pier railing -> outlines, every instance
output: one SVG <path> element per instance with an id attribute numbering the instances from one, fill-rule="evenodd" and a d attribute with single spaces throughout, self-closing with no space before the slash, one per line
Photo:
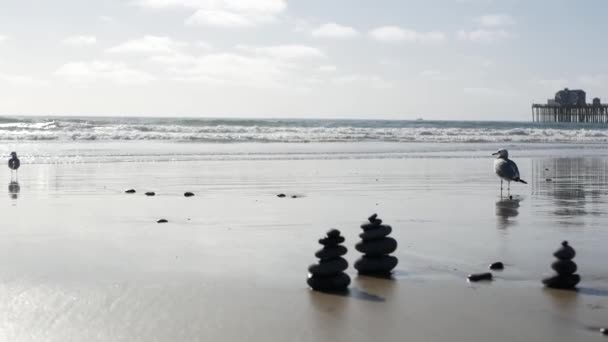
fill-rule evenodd
<path id="1" fill-rule="evenodd" d="M 557 104 L 532 104 L 532 114 L 533 122 L 560 122 L 583 123 L 608 123 L 608 104 L 590 104 L 583 106 L 565 106 Z"/>

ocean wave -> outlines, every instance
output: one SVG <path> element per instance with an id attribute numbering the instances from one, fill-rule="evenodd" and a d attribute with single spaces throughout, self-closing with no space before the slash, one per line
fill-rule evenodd
<path id="1" fill-rule="evenodd" d="M 369 120 L 320 120 L 188 119 L 148 118 L 84 118 L 0 118 L 0 141 L 38 141 L 42 140 L 69 141 L 162 141 L 216 143 L 258 142 L 263 143 L 358 142 L 373 141 L 388 142 L 485 143 L 515 142 L 530 143 L 608 143 L 608 128 L 586 125 L 552 125 L 546 126 L 530 123 L 495 122 L 403 121 Z"/>

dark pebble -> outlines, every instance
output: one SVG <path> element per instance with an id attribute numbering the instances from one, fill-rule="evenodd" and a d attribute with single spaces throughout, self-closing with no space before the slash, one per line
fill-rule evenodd
<path id="1" fill-rule="evenodd" d="M 287 196 L 284 194 L 278 194 L 277 197 L 281 198 L 285 198 Z"/>
<path id="2" fill-rule="evenodd" d="M 132 189 L 128 189 L 130 190 L 126 190 L 125 193 L 131 194 L 136 193 L 136 190 Z"/>
<path id="3" fill-rule="evenodd" d="M 497 262 L 490 264 L 489 268 L 492 270 L 503 270 L 504 268 L 504 264 L 501 262 Z"/>
<path id="4" fill-rule="evenodd" d="M 608 328 L 601 328 L 600 331 L 602 334 L 608 336 Z"/>
<path id="5" fill-rule="evenodd" d="M 546 179 L 547 182 L 551 182 L 553 180 L 549 178 Z"/>
<path id="6" fill-rule="evenodd" d="M 345 273 L 341 273 L 336 275 L 327 277 L 322 277 L 313 275 L 309 275 L 307 282 L 310 287 L 314 290 L 321 291 L 341 291 L 346 289 L 349 285 L 351 281 L 350 277 Z"/>
<path id="7" fill-rule="evenodd" d="M 159 223 L 168 223 L 168 220 L 164 219 L 160 219 L 156 222 Z"/>
<path id="8" fill-rule="evenodd" d="M 377 220 L 373 223 L 366 223 L 361 225 L 360 227 L 365 231 L 376 229 L 380 227 L 382 222 L 382 220 Z"/>
<path id="9" fill-rule="evenodd" d="M 194 193 L 190 192 L 185 192 L 184 195 L 186 197 L 190 197 L 194 196 Z"/>
<path id="10" fill-rule="evenodd" d="M 377 218 L 379 216 L 376 214 L 371 215 L 369 218 L 368 216 L 368 221 L 373 223 Z"/>
<path id="11" fill-rule="evenodd" d="M 388 274 L 396 267 L 398 263 L 398 259 L 393 256 L 386 256 L 374 257 L 364 256 L 355 262 L 354 266 L 360 274 L 381 274 L 383 275 Z"/>
<path id="12" fill-rule="evenodd" d="M 325 234 L 329 237 L 334 237 L 336 238 L 340 236 L 341 234 L 341 232 L 339 230 L 335 229 L 331 229 Z"/>
<path id="13" fill-rule="evenodd" d="M 296 195 L 292 195 L 291 197 L 292 199 L 296 199 L 300 197 Z"/>
<path id="14" fill-rule="evenodd" d="M 558 275 L 569 275 L 574 274 L 577 270 L 577 264 L 570 260 L 559 260 L 554 262 L 553 262 L 551 266 L 553 270 L 555 270 Z"/>
<path id="15" fill-rule="evenodd" d="M 368 230 L 363 233 L 362 232 L 359 236 L 363 241 L 375 240 L 383 238 L 389 235 L 392 231 L 392 230 L 391 226 L 385 225 L 381 225 L 374 229 Z"/>
<path id="16" fill-rule="evenodd" d="M 482 281 L 489 281 L 493 279 L 493 277 L 492 273 L 480 273 L 476 274 L 472 274 L 467 277 L 469 281 L 473 282 Z"/>
<path id="17" fill-rule="evenodd" d="M 309 273 L 315 276 L 319 276 L 323 277 L 336 275 L 342 272 L 348 268 L 348 262 L 342 257 L 328 260 L 323 260 L 316 264 L 311 265 L 308 269 Z"/>
<path id="18" fill-rule="evenodd" d="M 577 274 L 570 275 L 558 275 L 548 278 L 543 279 L 542 281 L 544 285 L 550 288 L 559 289 L 572 289 L 576 288 L 576 286 L 580 281 L 580 276 Z"/>
<path id="19" fill-rule="evenodd" d="M 336 245 L 338 246 L 333 246 L 325 247 L 316 252 L 315 255 L 318 258 L 322 260 L 326 260 L 336 258 L 344 255 L 348 252 L 346 247 L 341 245 Z"/>
<path id="20" fill-rule="evenodd" d="M 155 192 L 146 192 L 145 195 L 148 196 L 155 196 Z"/>
<path id="21" fill-rule="evenodd" d="M 378 240 L 363 241 L 356 244 L 355 248 L 360 252 L 368 256 L 381 256 L 392 253 L 396 250 L 397 246 L 397 242 L 395 239 L 388 237 L 390 238 L 386 238 Z"/>
<path id="22" fill-rule="evenodd" d="M 574 249 L 569 245 L 567 241 L 563 241 L 562 243 L 562 247 L 557 250 L 553 255 L 557 258 L 561 260 L 570 260 L 574 258 L 576 254 Z"/>
<path id="23" fill-rule="evenodd" d="M 322 245 L 327 246 L 335 246 L 340 244 L 344 242 L 345 240 L 345 238 L 341 236 L 337 237 L 328 237 L 320 239 L 319 240 L 318 242 Z"/>

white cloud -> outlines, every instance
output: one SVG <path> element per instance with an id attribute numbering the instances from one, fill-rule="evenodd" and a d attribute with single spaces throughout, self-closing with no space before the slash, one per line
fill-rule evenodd
<path id="1" fill-rule="evenodd" d="M 515 23 L 515 21 L 510 15 L 506 14 L 488 14 L 475 19 L 478 24 L 484 27 L 497 27 L 511 25 Z"/>
<path id="2" fill-rule="evenodd" d="M 445 33 L 436 31 L 426 32 L 420 32 L 401 28 L 397 26 L 384 26 L 373 29 L 369 33 L 370 36 L 377 41 L 390 43 L 405 42 L 435 43 L 444 41 L 446 37 Z"/>
<path id="3" fill-rule="evenodd" d="M 194 14 L 186 20 L 186 24 L 191 25 L 202 25 L 229 28 L 236 28 L 257 26 L 257 25 L 274 21 L 278 15 L 286 9 L 287 5 L 286 0 L 139 0 L 138 4 L 144 7 L 161 9 L 164 8 L 186 8 L 195 10 Z"/>
<path id="4" fill-rule="evenodd" d="M 394 85 L 381 77 L 376 75 L 351 74 L 335 77 L 333 80 L 333 82 L 339 85 L 346 85 L 350 84 L 359 85 L 363 85 L 378 89 L 385 89 L 390 88 Z"/>
<path id="5" fill-rule="evenodd" d="M 95 36 L 87 35 L 79 35 L 77 36 L 68 37 L 62 41 L 63 43 L 67 45 L 82 46 L 87 46 L 94 45 L 98 42 Z"/>
<path id="6" fill-rule="evenodd" d="M 601 74 L 597 74 L 595 75 L 582 75 L 578 77 L 577 76 L 577 81 L 581 84 L 585 86 L 598 87 L 604 85 L 608 80 L 608 76 L 606 75 Z"/>
<path id="7" fill-rule="evenodd" d="M 318 70 L 322 72 L 335 72 L 337 69 L 338 68 L 334 65 L 323 65 L 319 67 Z"/>
<path id="8" fill-rule="evenodd" d="M 7 36 L 1 35 L 0 36 L 0 43 L 7 40 L 8 38 Z"/>
<path id="9" fill-rule="evenodd" d="M 490 30 L 480 29 L 478 30 L 470 31 L 466 31 L 462 30 L 457 32 L 458 39 L 466 41 L 481 43 L 491 43 L 503 39 L 511 38 L 511 34 L 506 31 L 502 30 Z"/>
<path id="10" fill-rule="evenodd" d="M 551 90 L 556 90 L 561 89 L 567 86 L 568 84 L 568 80 L 564 79 L 542 79 L 538 80 L 535 80 L 535 84 L 536 83 L 541 86 Z"/>
<path id="11" fill-rule="evenodd" d="M 448 77 L 441 72 L 440 70 L 430 69 L 429 70 L 425 70 L 420 73 L 421 77 L 422 77 L 429 80 L 437 81 L 441 81 L 448 80 Z"/>
<path id="12" fill-rule="evenodd" d="M 0 81 L 8 83 L 12 85 L 21 86 L 45 86 L 49 84 L 49 82 L 45 80 L 40 79 L 26 75 L 22 75 L 2 74 L 0 72 Z"/>
<path id="13" fill-rule="evenodd" d="M 319 38 L 328 38 L 345 39 L 352 38 L 358 36 L 359 32 L 355 29 L 351 27 L 347 26 L 343 26 L 335 23 L 327 23 L 319 27 L 312 31 L 312 36 Z"/>
<path id="14" fill-rule="evenodd" d="M 156 78 L 147 72 L 130 68 L 125 64 L 120 62 L 106 61 L 92 61 L 88 62 L 73 62 L 65 64 L 56 71 L 56 74 L 63 77 L 72 82 L 85 82 L 108 81 L 120 84 L 140 84 L 152 81 Z"/>
<path id="15" fill-rule="evenodd" d="M 475 96 L 494 96 L 492 97 L 507 96 L 511 94 L 507 91 L 489 87 L 465 87 L 463 90 L 465 94 Z"/>
<path id="16" fill-rule="evenodd" d="M 280 45 L 264 47 L 258 47 L 238 46 L 237 48 L 257 54 L 277 59 L 285 60 L 304 59 L 310 59 L 325 58 L 326 56 L 324 52 L 317 48 L 305 45 L 292 44 L 288 45 Z"/>
<path id="17" fill-rule="evenodd" d="M 113 53 L 148 53 L 167 54 L 176 53 L 179 49 L 188 45 L 188 43 L 177 41 L 165 36 L 155 36 L 147 35 L 140 39 L 130 40 L 106 50 L 106 52 Z"/>

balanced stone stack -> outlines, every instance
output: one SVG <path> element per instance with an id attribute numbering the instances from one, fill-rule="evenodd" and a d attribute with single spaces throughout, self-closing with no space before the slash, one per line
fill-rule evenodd
<path id="1" fill-rule="evenodd" d="M 354 266 L 360 274 L 385 276 L 390 275 L 391 271 L 396 267 L 398 260 L 396 257 L 388 255 L 396 250 L 397 246 L 397 240 L 387 236 L 392 232 L 391 226 L 382 224 L 382 220 L 378 219 L 376 213 L 367 219 L 369 222 L 360 225 L 364 232 L 358 236 L 363 240 L 356 245 L 356 249 L 360 252 L 364 254 L 360 259 L 356 261 Z"/>
<path id="2" fill-rule="evenodd" d="M 558 260 L 551 265 L 552 269 L 558 274 L 551 277 L 543 279 L 543 282 L 547 287 L 559 289 L 574 289 L 580 281 L 580 276 L 574 273 L 577 271 L 577 265 L 572 260 L 576 254 L 574 249 L 569 245 L 567 241 L 563 241 L 562 246 L 553 254 Z"/>
<path id="3" fill-rule="evenodd" d="M 332 229 L 327 232 L 327 236 L 318 241 L 324 247 L 316 252 L 315 256 L 320 259 L 319 263 L 311 265 L 308 269 L 309 273 L 307 283 L 313 289 L 319 291 L 334 292 L 346 290 L 351 281 L 350 277 L 344 272 L 348 267 L 348 261 L 341 257 L 347 253 L 347 248 L 341 245 L 345 240 L 341 235 L 340 230 Z"/>

